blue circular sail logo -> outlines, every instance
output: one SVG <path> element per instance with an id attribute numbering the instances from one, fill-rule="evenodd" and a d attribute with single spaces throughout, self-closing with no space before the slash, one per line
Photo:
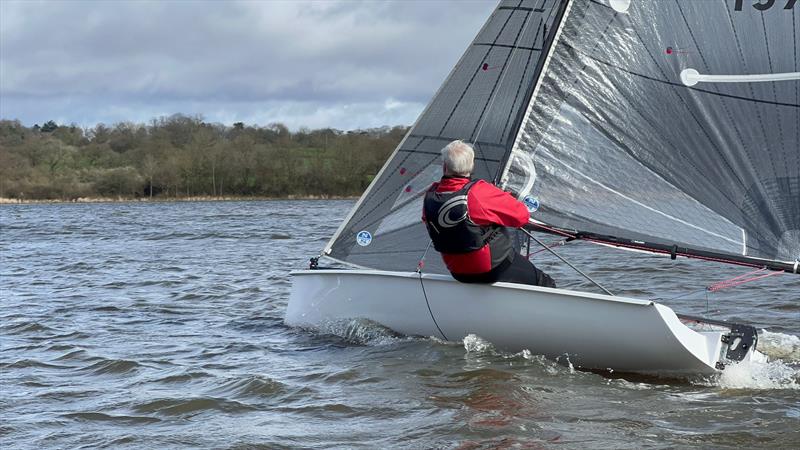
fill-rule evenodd
<path id="1" fill-rule="evenodd" d="M 540 204 L 539 200 L 535 197 L 529 195 L 524 197 L 523 202 L 526 206 L 530 212 L 534 212 L 538 210 L 540 206 Z"/>
<path id="2" fill-rule="evenodd" d="M 371 243 L 372 239 L 372 237 L 371 233 L 365 230 L 361 230 L 363 231 L 358 232 L 356 236 L 356 240 L 358 245 L 363 246 L 367 246 Z"/>

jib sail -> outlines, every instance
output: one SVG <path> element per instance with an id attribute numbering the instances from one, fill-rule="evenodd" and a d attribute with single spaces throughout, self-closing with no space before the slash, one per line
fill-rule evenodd
<path id="1" fill-rule="evenodd" d="M 504 167 L 509 148 L 517 135 L 519 118 L 525 110 L 545 44 L 551 40 L 557 28 L 553 26 L 565 6 L 557 0 L 503 0 L 497 7 L 427 107 L 330 242 L 325 252 L 329 257 L 355 265 L 387 270 L 413 270 L 428 247 L 429 239 L 421 221 L 422 201 L 425 190 L 441 176 L 440 150 L 450 141 L 460 139 L 473 143 L 476 152 L 474 177 L 494 180 Z M 446 272 L 438 256 L 427 258 L 426 272 Z"/>

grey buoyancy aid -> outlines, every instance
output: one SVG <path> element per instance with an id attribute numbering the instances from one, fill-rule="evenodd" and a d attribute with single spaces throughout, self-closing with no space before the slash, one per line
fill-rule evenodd
<path id="1" fill-rule="evenodd" d="M 473 252 L 489 244 L 492 262 L 491 267 L 495 268 L 507 259 L 511 258 L 514 250 L 506 228 L 498 225 L 490 226 L 481 226 L 473 223 L 469 216 L 467 201 L 469 191 L 478 180 L 467 183 L 460 190 L 453 192 L 436 192 L 434 186 L 426 193 L 424 201 L 425 222 L 434 247 L 439 253 L 459 254 Z"/>

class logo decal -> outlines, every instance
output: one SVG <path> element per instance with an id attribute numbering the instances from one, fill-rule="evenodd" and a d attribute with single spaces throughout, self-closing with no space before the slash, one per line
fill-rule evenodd
<path id="1" fill-rule="evenodd" d="M 530 212 L 535 212 L 539 209 L 540 205 L 538 198 L 529 195 L 524 197 L 523 202 L 526 206 Z"/>
<path id="2" fill-rule="evenodd" d="M 455 226 L 467 218 L 467 195 L 461 195 L 452 198 L 445 202 L 440 209 L 437 220 L 439 225 L 444 228 L 450 228 Z M 454 212 L 457 217 L 453 218 L 451 213 Z"/>
<path id="3" fill-rule="evenodd" d="M 359 246 L 367 246 L 371 243 L 372 239 L 372 236 L 370 232 L 365 230 L 361 230 L 363 231 L 358 232 L 356 236 L 356 241 Z"/>

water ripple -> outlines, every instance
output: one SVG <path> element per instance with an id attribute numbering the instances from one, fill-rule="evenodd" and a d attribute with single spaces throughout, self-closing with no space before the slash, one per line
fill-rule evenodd
<path id="1" fill-rule="evenodd" d="M 759 347 L 767 356 L 744 373 L 703 380 L 672 380 L 575 371 L 566 360 L 556 362 L 527 352 L 504 353 L 476 335 L 460 343 L 401 336 L 373 322 L 358 319 L 333 322 L 316 331 L 289 328 L 282 323 L 291 284 L 290 270 L 305 268 L 309 257 L 317 254 L 352 205 L 353 201 L 66 204 L 0 206 L 0 415 L 0 447 L 5 448 L 465 448 L 558 448 L 796 447 L 800 375 L 800 280 L 786 276 L 708 295 L 702 289 L 711 282 L 740 274 L 741 270 L 625 253 L 623 257 L 576 243 L 558 249 L 560 253 L 621 294 L 666 298 L 666 304 L 690 315 L 711 312 L 723 319 L 742 318 L 762 328 Z M 535 261 L 566 286 L 592 290 L 591 286 L 542 252 Z M 696 290 L 702 295 L 677 297 Z"/>

